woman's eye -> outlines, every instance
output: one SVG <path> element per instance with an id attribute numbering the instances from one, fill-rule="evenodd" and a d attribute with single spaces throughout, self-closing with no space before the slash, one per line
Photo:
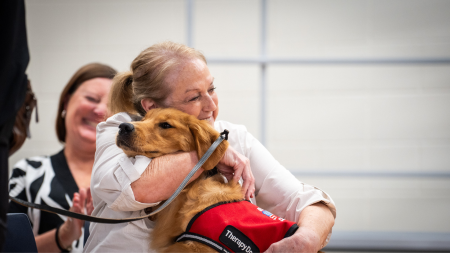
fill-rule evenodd
<path id="1" fill-rule="evenodd" d="M 159 127 L 164 128 L 162 129 L 167 129 L 172 128 L 174 127 L 169 124 L 170 123 L 165 122 L 161 122 L 163 123 L 159 123 Z"/>
<path id="2" fill-rule="evenodd" d="M 92 97 L 88 96 L 87 95 L 86 99 L 91 102 L 100 102 L 98 100 Z"/>
<path id="3" fill-rule="evenodd" d="M 213 93 L 217 87 L 214 87 L 208 90 L 209 93 Z"/>
<path id="4" fill-rule="evenodd" d="M 199 99 L 200 97 L 201 96 L 197 96 L 193 98 L 188 101 L 195 101 Z"/>

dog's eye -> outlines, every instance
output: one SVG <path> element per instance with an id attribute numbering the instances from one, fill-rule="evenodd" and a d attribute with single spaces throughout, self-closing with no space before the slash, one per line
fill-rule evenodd
<path id="1" fill-rule="evenodd" d="M 159 123 L 159 127 L 164 128 L 162 129 L 167 129 L 172 128 L 174 127 L 169 124 L 170 123 L 165 122 L 161 122 L 163 123 Z"/>

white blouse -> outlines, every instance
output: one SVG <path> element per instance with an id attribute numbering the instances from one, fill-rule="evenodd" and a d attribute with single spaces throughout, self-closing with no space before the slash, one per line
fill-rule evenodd
<path id="1" fill-rule="evenodd" d="M 121 123 L 132 121 L 132 117 L 126 113 L 118 113 L 97 125 L 97 147 L 91 182 L 91 191 L 94 203 L 93 216 L 116 219 L 137 217 L 145 215 L 144 209 L 160 203 L 141 203 L 136 201 L 130 184 L 137 180 L 152 160 L 143 156 L 132 158 L 127 157 L 115 143 L 115 138 Z M 252 202 L 262 208 L 280 217 L 297 222 L 301 211 L 306 207 L 315 203 L 321 202 L 327 205 L 336 217 L 335 204 L 329 195 L 317 188 L 300 182 L 271 155 L 266 148 L 241 125 L 237 125 L 224 121 L 215 121 L 215 129 L 220 132 L 225 129 L 229 130 L 228 142 L 235 150 L 248 158 L 255 179 L 256 189 L 255 193 L 256 197 Z M 110 224 L 90 223 L 90 235 L 83 252 L 153 252 L 149 247 L 151 239 L 150 235 L 154 225 L 149 219 L 119 224 Z"/>

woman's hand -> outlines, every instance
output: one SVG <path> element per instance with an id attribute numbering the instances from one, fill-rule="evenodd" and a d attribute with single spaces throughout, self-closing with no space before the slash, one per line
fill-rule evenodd
<path id="1" fill-rule="evenodd" d="M 83 220 L 76 219 L 68 217 L 66 221 L 61 225 L 58 236 L 60 244 L 64 248 L 68 248 L 72 243 L 74 241 L 80 238 L 82 232 L 81 228 L 85 225 Z M 81 188 L 78 193 L 74 193 L 73 202 L 72 207 L 68 210 L 70 211 L 82 214 L 86 214 L 90 215 L 92 213 L 93 209 L 92 197 L 90 192 L 90 188 L 85 189 Z"/>
<path id="2" fill-rule="evenodd" d="M 227 181 L 233 180 L 237 183 L 242 176 L 243 181 L 242 190 L 246 199 L 254 198 L 255 186 L 255 180 L 251 170 L 249 159 L 235 151 L 230 145 L 226 151 L 222 159 L 217 166 L 218 170 L 229 180 Z"/>
<path id="3" fill-rule="evenodd" d="M 305 207 L 300 214 L 298 223 L 299 229 L 291 236 L 271 245 L 265 253 L 282 252 L 302 252 L 306 253 L 317 252 L 325 246 L 329 234 L 334 224 L 334 216 L 328 207 L 322 203 L 315 203 L 315 204 Z"/>
<path id="4" fill-rule="evenodd" d="M 87 195 L 86 196 L 86 211 L 87 215 L 91 215 L 94 209 L 92 196 L 91 194 L 90 187 L 88 187 L 86 191 Z"/>
<path id="5" fill-rule="evenodd" d="M 286 252 L 299 252 L 310 253 L 317 252 L 321 249 L 320 236 L 315 233 L 314 231 L 305 229 L 299 228 L 294 235 L 291 236 L 271 245 L 265 253 Z"/>

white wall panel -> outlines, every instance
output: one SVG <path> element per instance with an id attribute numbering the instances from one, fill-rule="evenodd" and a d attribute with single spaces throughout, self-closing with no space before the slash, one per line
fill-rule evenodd
<path id="1" fill-rule="evenodd" d="M 319 185 L 321 189 L 332 196 L 337 205 L 337 216 L 334 230 L 339 231 L 345 230 L 368 231 L 423 232 L 450 232 L 450 221 L 447 217 L 447 213 L 450 207 L 450 180 L 446 178 L 436 178 L 430 179 L 401 177 L 397 178 L 375 177 L 371 178 L 357 177 L 312 177 L 302 176 L 298 180 L 314 185 Z"/>
<path id="2" fill-rule="evenodd" d="M 450 7 L 450 2 L 441 0 L 433 1 L 407 0 L 385 1 L 360 1 L 354 0 L 322 1 L 273 0 L 268 2 L 269 10 L 268 17 L 269 21 L 268 34 L 268 49 L 270 56 L 299 57 L 341 58 L 374 57 L 450 57 L 449 43 L 449 33 L 450 17 L 447 11 Z"/>
<path id="3" fill-rule="evenodd" d="M 120 1 L 109 3 L 103 1 L 91 3 L 88 5 L 86 10 L 89 14 L 85 29 L 89 39 L 88 43 L 94 45 L 134 45 L 146 47 L 163 40 L 171 40 L 183 43 L 186 35 L 185 30 L 186 11 L 183 0 L 171 0 L 169 1 Z"/>
<path id="4" fill-rule="evenodd" d="M 422 160 L 420 161 L 423 165 L 422 171 L 432 171 L 447 172 L 449 171 L 450 157 L 450 142 L 449 140 L 447 145 L 443 144 L 432 146 L 424 146 L 426 145 L 421 146 L 420 151 Z"/>
<path id="5" fill-rule="evenodd" d="M 222 1 L 198 0 L 194 2 L 194 39 L 193 43 L 195 48 L 197 48 L 203 52 L 208 56 L 221 57 L 242 57 L 257 56 L 260 51 L 259 39 L 260 33 L 260 6 L 258 0 L 248 0 L 244 1 L 236 0 Z"/>
<path id="6" fill-rule="evenodd" d="M 367 54 L 368 51 L 366 39 L 366 8 L 367 2 L 354 0 L 346 1 L 309 1 L 287 0 L 273 0 L 268 2 L 268 52 L 270 56 L 299 57 L 323 57 L 327 58 L 334 57 L 353 57 Z"/>
<path id="7" fill-rule="evenodd" d="M 450 93 L 432 95 L 391 95 L 375 97 L 371 99 L 370 113 L 371 117 L 370 123 L 371 127 L 371 137 L 378 139 L 398 139 L 410 138 L 414 139 L 427 138 L 450 138 Z"/>
<path id="8" fill-rule="evenodd" d="M 369 36 L 374 49 L 379 56 L 420 57 L 446 57 L 450 56 L 449 44 L 450 36 L 450 32 L 448 28 L 450 24 L 450 17 L 447 12 L 450 7 L 450 2 L 444 0 L 430 1 L 413 0 L 391 1 L 384 0 L 380 1 L 373 0 L 369 2 L 367 12 L 371 25 L 367 27 Z"/>
<path id="9" fill-rule="evenodd" d="M 269 111 L 268 116 L 269 138 L 282 140 L 297 139 L 362 139 L 365 135 L 366 123 L 365 121 L 367 100 L 363 98 L 330 96 L 302 96 L 297 92 L 293 92 L 282 96 L 269 96 Z"/>
<path id="10" fill-rule="evenodd" d="M 219 97 L 219 120 L 225 120 L 237 124 L 245 125 L 248 131 L 258 139 L 260 132 L 259 124 L 260 114 L 259 110 L 260 100 L 259 95 L 260 71 L 258 66 L 245 64 L 237 65 L 209 64 L 210 71 L 214 79 L 214 83 L 217 88 L 216 91 Z"/>

